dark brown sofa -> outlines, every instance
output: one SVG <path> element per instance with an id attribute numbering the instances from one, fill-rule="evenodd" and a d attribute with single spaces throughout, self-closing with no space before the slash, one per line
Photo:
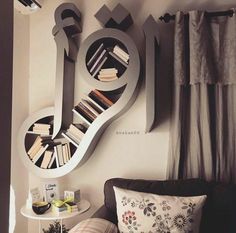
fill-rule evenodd
<path id="1" fill-rule="evenodd" d="M 208 182 L 198 179 L 193 179 L 170 181 L 135 180 L 118 178 L 107 180 L 104 186 L 104 193 L 105 197 L 104 204 L 93 216 L 94 217 L 106 219 L 116 224 L 117 224 L 116 205 L 115 197 L 113 189 L 113 186 L 131 190 L 163 195 L 188 196 L 207 195 L 207 200 L 203 210 L 200 233 L 236 233 L 236 185 L 213 182 Z"/>

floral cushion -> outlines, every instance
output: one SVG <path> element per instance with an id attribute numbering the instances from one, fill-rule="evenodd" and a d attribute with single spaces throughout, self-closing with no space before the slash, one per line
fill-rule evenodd
<path id="1" fill-rule="evenodd" d="M 158 195 L 147 193 L 137 192 L 114 187 L 117 207 L 118 225 L 119 231 L 122 233 L 189 233 L 198 233 L 201 217 L 202 208 L 206 200 L 206 196 L 181 197 Z"/>
<path id="2" fill-rule="evenodd" d="M 81 222 L 74 227 L 68 232 L 71 233 L 118 233 L 118 231 L 117 227 L 113 223 L 108 221 L 104 219 L 96 218 L 90 218 Z"/>

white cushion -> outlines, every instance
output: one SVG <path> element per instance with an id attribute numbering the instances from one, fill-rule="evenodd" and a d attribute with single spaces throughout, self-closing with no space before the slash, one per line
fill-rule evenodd
<path id="1" fill-rule="evenodd" d="M 206 195 L 200 196 L 184 197 L 170 196 L 158 195 L 147 193 L 137 192 L 114 187 L 117 208 L 118 224 L 119 231 L 122 233 L 170 233 L 199 233 L 199 229 L 201 217 L 202 209 L 206 199 Z"/>
<path id="2" fill-rule="evenodd" d="M 98 218 L 90 218 L 81 222 L 74 227 L 68 232 L 71 233 L 118 233 L 118 230 L 115 224 L 104 219 Z"/>

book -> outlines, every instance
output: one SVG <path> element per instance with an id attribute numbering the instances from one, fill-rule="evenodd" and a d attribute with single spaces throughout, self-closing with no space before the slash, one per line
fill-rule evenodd
<path id="1" fill-rule="evenodd" d="M 116 45 L 113 50 L 113 52 L 117 52 L 119 54 L 126 60 L 130 59 L 129 58 L 129 54 L 126 52 L 121 48 L 117 45 Z"/>
<path id="2" fill-rule="evenodd" d="M 95 101 L 90 97 L 88 96 L 90 95 L 86 95 L 84 94 L 85 99 L 88 100 L 95 110 L 96 109 L 100 114 L 106 109 L 101 106 Z"/>
<path id="3" fill-rule="evenodd" d="M 65 204 L 60 207 L 58 207 L 52 204 L 52 212 L 56 214 L 58 214 L 64 211 L 67 211 L 67 206 Z"/>
<path id="4" fill-rule="evenodd" d="M 100 81 L 104 81 L 107 82 L 112 81 L 118 79 L 117 75 L 118 71 L 116 68 L 108 68 L 104 69 L 101 69 L 99 73 L 98 78 Z"/>
<path id="5" fill-rule="evenodd" d="M 95 71 L 92 73 L 92 76 L 95 77 L 98 72 L 99 70 L 100 72 L 100 70 L 108 58 L 107 56 L 104 56 L 96 67 Z"/>
<path id="6" fill-rule="evenodd" d="M 56 166 L 57 168 L 56 159 L 56 154 L 54 150 L 53 149 L 53 153 L 52 154 L 51 159 L 48 165 L 48 169 L 52 168 L 52 167 L 55 161 Z"/>
<path id="7" fill-rule="evenodd" d="M 48 130 L 43 130 L 39 129 L 41 130 L 35 129 L 33 129 L 33 132 L 38 134 L 45 135 L 50 135 L 50 131 Z"/>
<path id="8" fill-rule="evenodd" d="M 113 105 L 113 102 L 110 100 L 104 95 L 99 91 L 95 89 L 93 90 L 89 93 L 90 98 L 92 95 L 93 99 L 97 100 L 98 103 L 106 108 L 106 109 Z"/>
<path id="9" fill-rule="evenodd" d="M 116 77 L 104 78 L 98 77 L 99 80 L 103 82 L 110 82 L 118 79 L 117 75 Z"/>
<path id="10" fill-rule="evenodd" d="M 78 116 L 78 117 L 82 119 L 82 121 L 83 121 L 87 124 L 89 125 L 87 126 L 91 125 L 92 122 L 91 122 L 84 117 L 81 113 L 74 108 L 74 109 L 71 110 Z"/>
<path id="11" fill-rule="evenodd" d="M 58 182 L 56 181 L 51 181 L 47 182 L 44 182 L 43 185 L 43 191 L 44 197 L 46 202 L 52 202 L 53 200 L 57 200 L 61 197 L 59 195 L 59 191 Z"/>
<path id="12" fill-rule="evenodd" d="M 59 162 L 57 150 L 56 146 L 54 146 L 53 150 L 54 148 L 54 152 L 56 164 L 57 169 L 59 166 L 60 168 Z"/>
<path id="13" fill-rule="evenodd" d="M 102 99 L 104 100 L 102 101 L 105 101 L 108 105 L 112 106 L 113 104 L 113 102 L 106 97 L 106 96 L 96 89 L 95 89 L 91 92 L 94 93 Z"/>
<path id="14" fill-rule="evenodd" d="M 71 132 L 72 134 L 76 136 L 81 140 L 83 138 L 84 134 L 80 129 L 75 126 L 76 125 L 71 124 L 69 127 L 69 130 L 68 128 L 67 132 Z"/>
<path id="15" fill-rule="evenodd" d="M 101 44 L 92 56 L 87 63 L 87 66 L 90 67 L 95 61 L 104 48 L 104 44 L 102 42 Z"/>
<path id="16" fill-rule="evenodd" d="M 41 147 L 37 152 L 33 158 L 32 161 L 33 163 L 37 163 L 37 162 L 42 155 L 43 157 L 43 155 L 46 150 L 48 146 L 48 145 L 44 146 L 41 146 Z"/>
<path id="17" fill-rule="evenodd" d="M 91 111 L 81 102 L 77 105 L 77 106 L 81 108 L 85 113 L 86 114 L 93 120 L 95 120 L 97 116 L 98 115 L 96 115 Z"/>
<path id="18" fill-rule="evenodd" d="M 76 107 L 75 105 L 75 110 L 79 113 L 90 123 L 92 123 L 95 118 L 88 113 L 83 107 L 80 106 L 82 105 L 77 105 Z"/>
<path id="19" fill-rule="evenodd" d="M 105 103 L 103 103 L 103 100 L 102 102 L 100 98 L 99 98 L 91 92 L 87 95 L 95 102 L 96 102 L 96 104 L 100 106 L 105 110 L 109 108 L 109 106 Z"/>
<path id="20" fill-rule="evenodd" d="M 41 144 L 42 139 L 41 138 L 40 136 L 37 136 L 34 142 L 30 148 L 27 153 L 29 155 L 33 154 L 32 153 L 35 149 L 36 148 L 40 146 Z"/>
<path id="21" fill-rule="evenodd" d="M 77 138 L 73 138 L 75 137 L 68 132 L 64 132 L 64 133 L 61 134 L 70 141 L 74 146 L 78 147 L 80 142 L 80 140 L 79 142 Z"/>
<path id="22" fill-rule="evenodd" d="M 66 148 L 66 144 L 63 144 L 62 147 L 62 149 L 63 161 L 65 165 L 68 161 L 68 157 Z"/>
<path id="23" fill-rule="evenodd" d="M 34 126 L 35 128 L 42 129 L 50 129 L 51 125 L 50 124 L 40 123 L 35 123 Z"/>
<path id="24" fill-rule="evenodd" d="M 117 74 L 118 72 L 119 71 L 115 68 L 103 68 L 105 69 L 101 69 L 99 73 L 104 75 L 109 74 Z"/>
<path id="25" fill-rule="evenodd" d="M 127 68 L 128 67 L 128 63 L 124 61 L 122 60 L 124 59 L 122 59 L 114 53 L 111 51 L 110 50 L 109 55 L 112 57 L 121 64 L 125 67 Z"/>
<path id="26" fill-rule="evenodd" d="M 40 167 L 44 169 L 47 169 L 51 159 L 53 152 L 49 150 L 46 150 L 44 154 L 44 156 Z"/>
<path id="27" fill-rule="evenodd" d="M 60 144 L 56 146 L 57 154 L 58 158 L 59 166 L 63 166 L 64 164 L 62 152 L 62 144 Z"/>
<path id="28" fill-rule="evenodd" d="M 68 143 L 66 144 L 67 148 L 68 156 L 68 160 L 72 159 L 71 158 L 71 153 L 70 144 Z"/>
<path id="29" fill-rule="evenodd" d="M 106 54 L 106 49 L 103 49 L 103 50 L 98 57 L 89 71 L 90 71 L 91 74 L 93 74 L 95 70 L 95 69 L 98 65 L 100 61 L 101 63 L 101 61 Z"/>
<path id="30" fill-rule="evenodd" d="M 84 99 L 81 100 L 81 101 L 84 106 L 91 111 L 94 115 L 98 116 L 100 113 L 94 108 L 93 107 L 90 103 L 90 102 Z"/>
<path id="31" fill-rule="evenodd" d="M 72 202 L 67 202 L 66 205 L 67 203 L 67 208 L 68 212 L 77 212 L 78 211 L 78 207 L 76 203 Z"/>

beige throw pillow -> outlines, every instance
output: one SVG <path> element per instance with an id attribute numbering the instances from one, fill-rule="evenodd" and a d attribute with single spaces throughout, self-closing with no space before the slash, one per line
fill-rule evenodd
<path id="1" fill-rule="evenodd" d="M 147 193 L 137 192 L 114 187 L 117 207 L 118 225 L 119 231 L 122 233 L 199 233 L 199 229 L 201 217 L 202 209 L 206 199 L 205 195 L 201 196 L 183 197 L 158 195 Z"/>
<path id="2" fill-rule="evenodd" d="M 68 232 L 71 233 L 118 233 L 118 231 L 117 227 L 113 223 L 108 221 L 104 219 L 98 218 L 90 218 L 81 222 L 74 227 Z"/>

